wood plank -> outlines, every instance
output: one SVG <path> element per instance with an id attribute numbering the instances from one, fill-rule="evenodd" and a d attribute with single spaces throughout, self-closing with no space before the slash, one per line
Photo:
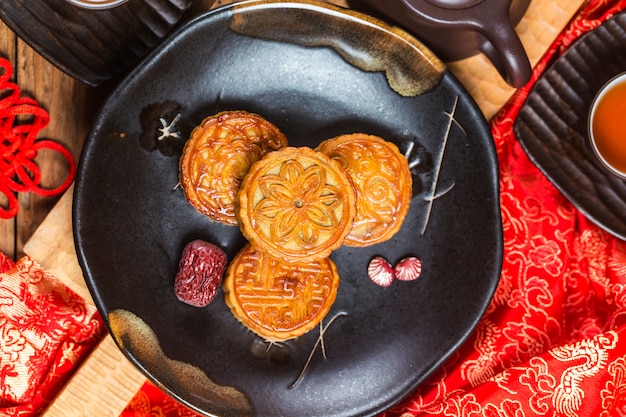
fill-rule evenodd
<path id="1" fill-rule="evenodd" d="M 111 337 L 107 336 L 90 355 L 89 360 L 84 363 L 43 414 L 46 417 L 118 417 L 137 392 L 146 381 L 145 377 L 125 358 Z"/>
<path id="2" fill-rule="evenodd" d="M 11 258 L 16 260 L 15 251 L 16 225 L 15 219 L 0 219 L 0 251 Z M 17 38 L 13 32 L 0 20 L 0 55 L 15 64 L 16 52 L 16 46 Z M 0 194 L 0 205 L 5 208 L 7 208 L 9 199 L 2 194 Z"/>
<path id="3" fill-rule="evenodd" d="M 80 266 L 77 259 L 73 238 L 71 217 L 73 190 L 73 185 L 65 193 L 55 207 L 45 219 L 24 247 L 24 252 L 34 259 L 72 290 L 92 304 L 94 303 L 86 286 Z"/>
<path id="4" fill-rule="evenodd" d="M 38 139 L 48 139 L 60 143 L 70 150 L 76 163 L 84 140 L 102 100 L 103 95 L 100 90 L 88 86 L 70 77 L 52 65 L 23 41 L 18 39 L 17 52 L 18 83 L 24 95 L 34 99 L 47 110 L 50 116 L 50 124 L 39 133 Z M 21 256 L 24 245 L 40 225 L 46 216 L 62 196 L 43 197 L 33 193 L 19 193 L 20 206 L 17 218 L 16 256 Z M 63 157 L 57 152 L 45 150 L 39 152 L 35 160 L 42 174 L 41 186 L 48 189 L 54 188 L 63 183 L 68 174 L 68 166 Z"/>

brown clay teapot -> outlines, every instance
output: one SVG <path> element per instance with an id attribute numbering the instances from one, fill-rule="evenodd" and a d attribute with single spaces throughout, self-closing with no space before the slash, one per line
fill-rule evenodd
<path id="1" fill-rule="evenodd" d="M 532 70 L 523 46 L 514 29 L 528 7 L 530 0 L 349 0 L 351 7 L 369 12 L 373 10 L 386 17 L 416 36 L 444 61 L 455 61 L 480 53 L 485 54 L 506 81 L 514 87 L 521 87 L 529 81 Z"/>

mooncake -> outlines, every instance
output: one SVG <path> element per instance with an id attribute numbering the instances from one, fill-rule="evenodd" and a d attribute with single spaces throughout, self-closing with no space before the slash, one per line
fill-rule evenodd
<path id="1" fill-rule="evenodd" d="M 406 157 L 402 155 L 396 145 L 377 136 L 359 133 L 342 135 L 322 142 L 316 149 L 339 163 L 349 175 L 356 190 L 357 200 L 357 211 L 353 226 L 344 243 L 349 246 L 363 247 L 386 241 L 392 237 L 401 227 L 408 212 L 412 195 L 412 178 Z"/>
<path id="2" fill-rule="evenodd" d="M 193 207 L 213 220 L 231 225 L 237 225 L 237 217 L 235 213 L 235 201 L 242 180 L 252 165 L 269 152 L 285 147 L 288 142 L 284 134 L 274 125 L 259 115 L 243 111 L 228 111 L 205 118 L 201 124 L 194 129 L 185 145 L 180 162 L 180 180 L 186 198 Z"/>
<path id="3" fill-rule="evenodd" d="M 259 336 L 270 342 L 278 342 L 301 336 L 316 327 L 327 314 L 335 300 L 340 280 L 334 263 L 328 257 L 304 263 L 296 263 L 284 262 L 271 256 L 247 243 L 235 257 L 227 269 L 222 286 L 226 303 L 235 317 L 246 327 Z"/>
<path id="4" fill-rule="evenodd" d="M 356 194 L 350 178 L 338 164 L 325 155 L 306 147 L 286 147 L 280 150 L 269 153 L 262 159 L 254 164 L 242 182 L 239 195 L 238 213 L 241 231 L 251 244 L 265 251 L 270 255 L 288 262 L 306 262 L 327 257 L 344 242 L 345 237 L 351 231 L 356 210 Z"/>

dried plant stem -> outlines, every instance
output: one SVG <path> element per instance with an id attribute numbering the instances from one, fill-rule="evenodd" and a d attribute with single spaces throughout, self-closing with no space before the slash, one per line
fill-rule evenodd
<path id="1" fill-rule="evenodd" d="M 437 189 L 445 152 L 453 124 L 456 124 L 464 134 L 465 132 L 461 125 L 456 121 L 455 116 L 459 98 L 458 95 L 455 99 L 452 111 L 449 113 L 444 113 L 449 119 L 441 150 L 439 154 L 438 159 L 434 168 L 434 176 L 430 193 L 425 199 L 428 203 L 428 205 L 424 223 L 421 234 L 424 235 L 428 225 L 432 211 L 434 201 L 447 193 L 454 187 L 455 183 L 454 183 L 442 191 L 438 192 Z"/>
<path id="2" fill-rule="evenodd" d="M 293 389 L 300 382 L 309 366 L 312 360 L 314 354 L 318 346 L 322 345 L 321 346 L 323 357 L 326 360 L 326 355 L 324 341 L 323 337 L 325 333 L 332 324 L 338 317 L 343 316 L 348 314 L 344 312 L 340 312 L 333 316 L 330 320 L 326 326 L 324 326 L 320 322 L 320 334 L 310 353 L 304 366 L 301 372 L 298 377 L 289 387 L 289 389 Z"/>

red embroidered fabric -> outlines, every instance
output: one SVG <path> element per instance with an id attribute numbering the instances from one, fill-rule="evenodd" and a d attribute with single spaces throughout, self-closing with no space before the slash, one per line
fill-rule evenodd
<path id="1" fill-rule="evenodd" d="M 96 310 L 31 259 L 25 256 L 16 263 L 0 253 L 0 415 L 27 417 L 39 415 L 65 384 L 79 364 L 106 333 L 106 329 Z"/>
<path id="2" fill-rule="evenodd" d="M 36 140 L 38 133 L 49 124 L 49 115 L 36 101 L 26 97 L 22 97 L 19 87 L 10 80 L 13 74 L 13 65 L 6 59 L 0 57 L 0 193 L 4 194 L 8 202 L 7 207 L 0 207 L 0 218 L 12 218 L 18 213 L 18 204 L 16 193 L 21 192 L 32 192 L 44 196 L 51 196 L 59 194 L 67 189 L 74 179 L 76 167 L 71 153 L 59 143 L 48 140 Z M 41 149 L 48 149 L 53 150 L 61 154 L 68 164 L 69 173 L 65 181 L 55 188 L 49 189 L 41 187 L 41 173 L 38 166 L 34 160 Z"/>
<path id="3" fill-rule="evenodd" d="M 612 237 L 587 220 L 570 204 L 529 160 L 515 137 L 512 127 L 520 108 L 533 84 L 551 62 L 559 56 L 578 38 L 626 6 L 626 0 L 590 1 L 560 36 L 534 70 L 532 80 L 512 98 L 491 123 L 499 159 L 501 180 L 501 199 L 505 239 L 505 255 L 501 281 L 491 305 L 473 335 L 451 359 L 414 393 L 380 417 L 445 416 L 568 416 L 626 416 L 626 243 Z M 147 382 L 124 412 L 121 417 L 160 415 L 169 417 L 190 416 L 181 405 L 178 410 L 172 409 L 172 401 Z"/>

